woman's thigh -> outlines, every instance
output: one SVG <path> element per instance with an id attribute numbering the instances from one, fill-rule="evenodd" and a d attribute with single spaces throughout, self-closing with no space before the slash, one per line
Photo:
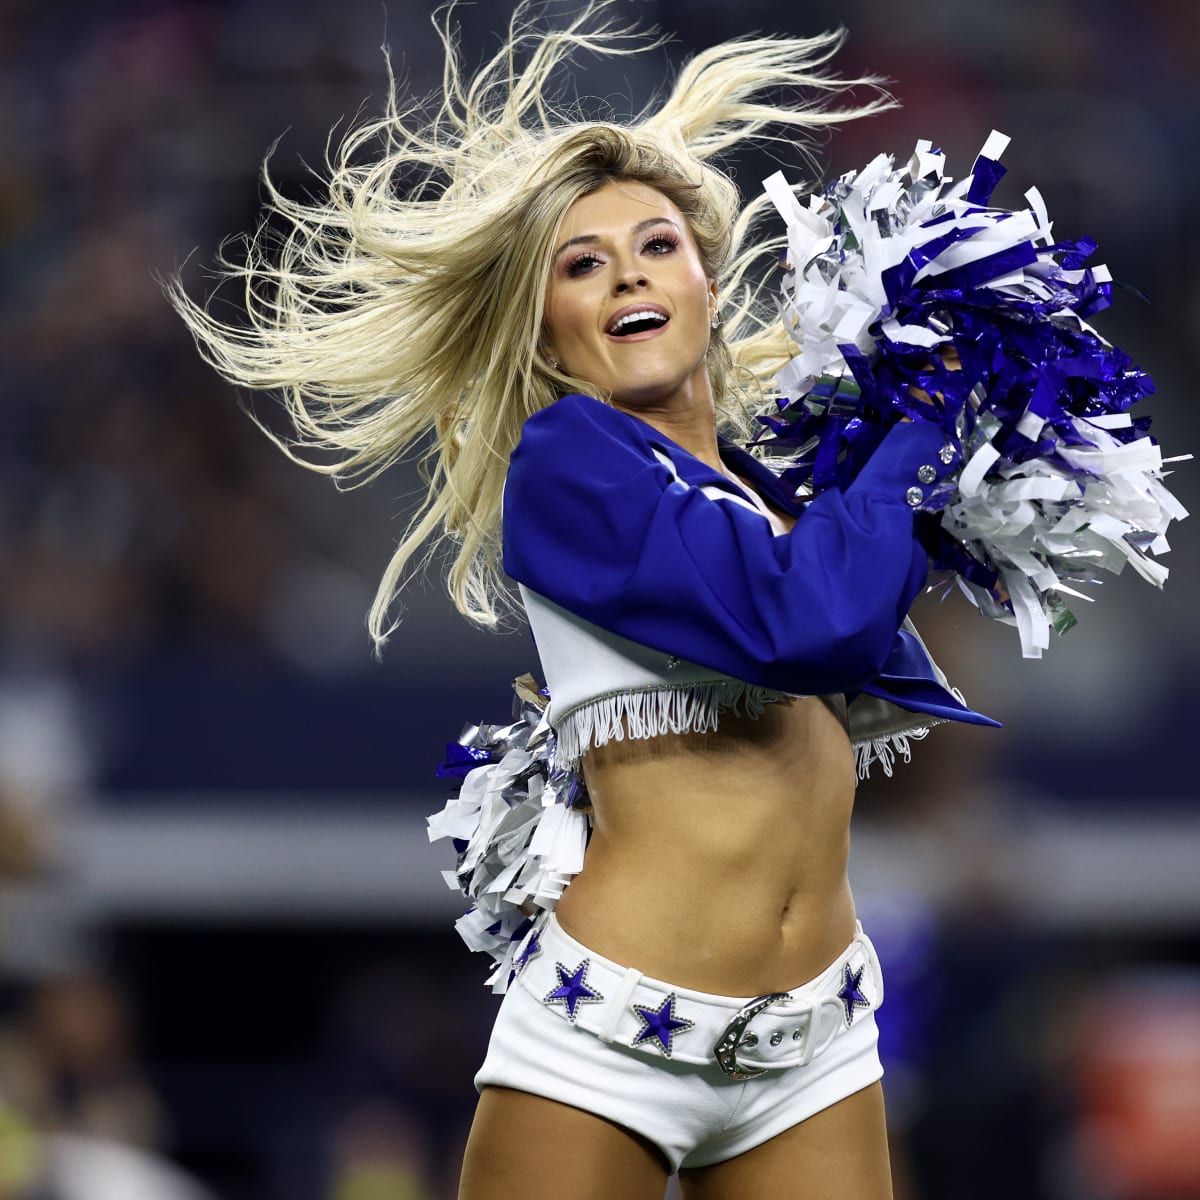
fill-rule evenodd
<path id="1" fill-rule="evenodd" d="M 467 1144 L 458 1200 L 558 1200 L 567 1195 L 573 1200 L 663 1200 L 668 1169 L 661 1155 L 650 1143 L 613 1122 L 568 1105 L 512 1089 L 489 1086 L 483 1089 Z"/>
<path id="2" fill-rule="evenodd" d="M 891 1200 L 892 1192 L 882 1087 L 878 1081 L 823 1110 L 752 1149 L 724 1162 L 679 1172 L 684 1200 L 823 1200 Z"/>

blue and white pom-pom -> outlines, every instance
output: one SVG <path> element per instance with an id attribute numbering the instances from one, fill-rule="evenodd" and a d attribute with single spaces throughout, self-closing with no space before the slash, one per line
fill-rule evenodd
<path id="1" fill-rule="evenodd" d="M 438 778 L 461 778 L 459 792 L 427 820 L 430 841 L 451 837 L 458 855 L 456 870 L 443 872 L 447 884 L 467 897 L 472 905 L 454 925 L 471 951 L 488 951 L 498 964 L 486 982 L 497 992 L 505 992 L 512 976 L 516 954 L 538 912 L 553 909 L 568 883 L 582 868 L 589 827 L 586 792 L 579 776 L 554 767 L 554 735 L 545 716 L 547 700 L 529 675 L 515 681 L 514 722 L 505 726 L 468 726 L 457 743 L 447 745 L 447 761 L 439 767 Z"/>
<path id="2" fill-rule="evenodd" d="M 1169 522 L 1188 513 L 1162 482 L 1164 461 L 1145 417 L 1131 417 L 1130 407 L 1154 389 L 1151 379 L 1085 321 L 1111 303 L 1111 277 L 1104 266 L 1085 266 L 1096 245 L 1088 240 L 1055 242 L 1043 200 L 1035 188 L 1027 192 L 1028 210 L 1012 211 L 988 207 L 1008 138 L 993 131 L 968 177 L 954 184 L 944 173 L 944 155 L 922 140 L 902 169 L 884 154 L 801 204 L 780 173 L 763 184 L 787 224 L 788 248 L 782 307 L 784 326 L 799 350 L 776 378 L 782 400 L 759 418 L 766 429 L 756 444 L 792 460 L 782 474 L 800 493 L 851 482 L 891 426 L 903 418 L 936 422 L 962 454 L 962 467 L 926 500 L 920 533 L 935 567 L 954 571 L 965 594 L 987 615 L 1017 626 L 1025 657 L 1041 657 L 1052 627 L 1062 632 L 1076 623 L 1065 597 L 1091 600 L 1075 586 L 1130 565 L 1160 587 L 1168 572 L 1154 557 L 1169 549 L 1165 535 Z"/>

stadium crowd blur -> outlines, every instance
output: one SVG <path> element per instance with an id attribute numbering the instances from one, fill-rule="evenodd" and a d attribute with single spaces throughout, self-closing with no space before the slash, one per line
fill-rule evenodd
<path id="1" fill-rule="evenodd" d="M 0 1200 L 169 1200 L 403 1200 L 450 1196 L 492 1005 L 482 965 L 457 944 L 437 851 L 420 852 L 424 814 L 443 803 L 432 767 L 465 720 L 505 720 L 508 681 L 532 665 L 526 636 L 478 634 L 454 614 L 436 582 L 411 589 L 408 613 L 381 663 L 372 660 L 362 617 L 418 478 L 407 468 L 361 492 L 342 494 L 274 451 L 199 357 L 153 278 L 179 269 L 198 296 L 221 239 L 254 225 L 261 156 L 283 134 L 271 170 L 286 192 L 315 188 L 329 128 L 382 105 L 385 40 L 414 93 L 435 89 L 439 58 L 425 5 L 409 0 L 7 0 L 0 8 L 0 413 Z M 1200 1196 L 1200 997 L 1195 730 L 1199 724 L 1196 541 L 1189 523 L 1175 529 L 1166 592 L 1121 577 L 1042 662 L 1021 661 L 1015 631 L 985 623 L 960 596 L 922 600 L 921 628 L 974 705 L 1004 721 L 1004 732 L 937 731 L 895 775 L 860 787 L 855 890 L 888 969 L 885 1057 L 899 1200 L 1179 1200 Z M 821 152 L 829 174 L 932 137 L 961 175 L 993 126 L 1014 136 L 1000 203 L 1038 185 L 1063 236 L 1091 235 L 1125 292 L 1099 327 L 1153 373 L 1161 394 L 1147 405 L 1168 454 L 1200 445 L 1200 423 L 1190 409 L 1200 338 L 1199 8 L 1171 0 L 799 1 L 619 0 L 614 12 L 679 34 L 665 53 L 579 72 L 580 94 L 646 100 L 682 53 L 754 29 L 803 32 L 844 24 L 852 35 L 839 67 L 889 76 L 903 110 L 839 132 Z M 495 46 L 509 3 L 459 10 L 468 61 Z M 777 164 L 738 162 L 744 193 Z M 1171 482 L 1186 505 L 1197 486 L 1185 466 Z"/>

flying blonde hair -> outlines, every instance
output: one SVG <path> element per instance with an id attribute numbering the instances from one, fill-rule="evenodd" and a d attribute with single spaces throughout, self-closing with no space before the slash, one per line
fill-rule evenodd
<path id="1" fill-rule="evenodd" d="M 447 541 L 454 546 L 446 583 L 459 611 L 480 624 L 495 625 L 506 591 L 500 561 L 501 498 L 505 472 L 525 419 L 570 391 L 596 392 L 593 385 L 553 367 L 542 350 L 543 307 L 556 230 L 572 202 L 613 180 L 642 182 L 663 192 L 687 218 L 709 275 L 718 285 L 726 332 L 712 334 L 708 359 L 714 394 L 727 422 L 745 421 L 744 389 L 766 384 L 788 354 L 778 319 L 762 300 L 751 272 L 764 255 L 778 254 L 784 239 L 750 237 L 767 197 L 742 207 L 736 187 L 708 162 L 746 142 L 780 140 L 782 130 L 810 130 L 880 111 L 892 103 L 876 86 L 868 104 L 830 110 L 821 100 L 874 79 L 836 80 L 821 71 L 843 40 L 840 31 L 810 38 L 748 37 L 700 52 L 682 67 L 667 98 L 626 125 L 581 120 L 551 105 L 550 76 L 578 52 L 620 57 L 656 48 L 662 40 L 605 20 L 606 1 L 590 4 L 565 29 L 545 30 L 519 4 L 501 50 L 470 79 L 463 72 L 447 9 L 435 23 L 445 51 L 443 87 L 432 118 L 415 103 L 403 107 L 393 78 L 385 114 L 350 131 L 329 161 L 328 195 L 319 202 L 294 201 L 278 191 L 264 162 L 267 214 L 288 227 L 281 236 L 264 219 L 237 263 L 220 254 L 221 274 L 242 283 L 247 324 L 228 324 L 188 298 L 176 277 L 164 285 L 208 362 L 235 385 L 281 392 L 296 433 L 285 440 L 266 430 L 289 457 L 350 487 L 372 480 L 433 436 L 422 456 L 427 491 L 384 572 L 367 623 L 378 650 L 395 627 L 394 604 L 404 581 Z"/>

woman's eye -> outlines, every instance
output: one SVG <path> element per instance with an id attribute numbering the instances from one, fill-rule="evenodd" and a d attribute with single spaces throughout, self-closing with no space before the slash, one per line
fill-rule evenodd
<path id="1" fill-rule="evenodd" d="M 583 254 L 570 261 L 566 268 L 566 274 L 570 277 L 575 277 L 586 273 L 600 262 L 599 258 L 592 254 Z"/>
<path id="2" fill-rule="evenodd" d="M 643 247 L 643 252 L 659 255 L 667 254 L 674 250 L 678 244 L 676 239 L 668 234 L 658 234 L 649 239 Z"/>

